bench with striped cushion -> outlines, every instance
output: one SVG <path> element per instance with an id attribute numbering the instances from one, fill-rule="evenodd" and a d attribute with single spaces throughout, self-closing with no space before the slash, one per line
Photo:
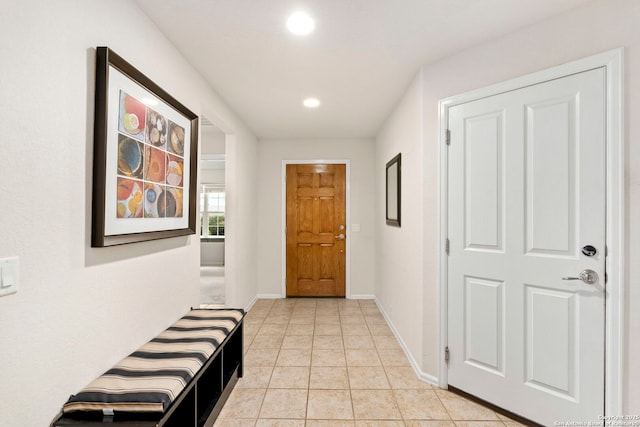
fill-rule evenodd
<path id="1" fill-rule="evenodd" d="M 237 370 L 236 375 L 242 377 L 242 320 L 245 313 L 241 310 L 230 310 L 194 309 L 188 313 L 159 335 L 121 361 L 67 401 L 63 407 L 63 414 L 77 419 L 79 415 L 95 412 L 111 415 L 116 414 L 123 419 L 127 418 L 126 414 L 164 414 L 185 390 L 192 387 L 205 368 L 214 362 L 214 356 L 219 356 L 218 364 L 222 370 L 224 356 L 220 354 L 231 335 L 235 335 L 233 354 L 225 359 L 226 370 Z M 225 375 L 221 373 L 219 382 L 222 382 Z M 113 423 L 115 418 L 110 418 L 109 422 Z"/>

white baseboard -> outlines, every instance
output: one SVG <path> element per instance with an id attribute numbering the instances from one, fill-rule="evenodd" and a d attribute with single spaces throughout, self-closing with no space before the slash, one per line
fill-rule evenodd
<path id="1" fill-rule="evenodd" d="M 255 297 L 254 297 L 252 301 L 245 307 L 245 313 L 248 313 L 251 308 L 253 307 L 256 302 L 258 298 L 257 296 Z"/>
<path id="2" fill-rule="evenodd" d="M 284 299 L 285 297 L 284 295 L 278 294 L 257 294 L 256 299 Z M 375 300 L 375 295 L 369 294 L 355 294 L 357 295 L 352 295 L 348 297 L 348 299 L 352 299 Z M 255 303 L 255 301 L 251 304 Z"/>
<path id="3" fill-rule="evenodd" d="M 377 306 L 394 335 L 398 341 L 401 347 L 408 359 L 414 371 L 419 379 L 432 385 L 438 386 L 438 377 L 426 373 L 421 370 L 419 363 L 415 359 L 408 349 L 406 344 L 396 329 L 388 315 L 385 311 L 377 298 L 374 298 Z"/>
<path id="4" fill-rule="evenodd" d="M 354 299 L 371 300 L 375 300 L 375 295 L 369 294 L 356 294 L 348 297 L 348 299 Z"/>
<path id="5" fill-rule="evenodd" d="M 434 386 L 439 387 L 439 382 L 438 377 L 419 371 L 418 376 L 421 380 L 430 384 Z M 414 372 L 416 370 L 415 366 L 414 368 Z"/>
<path id="6" fill-rule="evenodd" d="M 257 294 L 256 299 L 280 299 L 284 298 L 284 296 L 280 294 Z"/>

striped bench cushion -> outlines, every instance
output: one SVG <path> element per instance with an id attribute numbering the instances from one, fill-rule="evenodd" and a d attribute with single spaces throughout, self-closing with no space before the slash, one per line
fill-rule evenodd
<path id="1" fill-rule="evenodd" d="M 181 392 L 245 315 L 242 310 L 227 310 L 195 309 L 188 313 L 155 338 L 121 361 L 77 394 L 71 397 L 63 407 L 63 412 L 68 413 L 80 411 L 149 412 L 164 412 L 168 406 Z"/>

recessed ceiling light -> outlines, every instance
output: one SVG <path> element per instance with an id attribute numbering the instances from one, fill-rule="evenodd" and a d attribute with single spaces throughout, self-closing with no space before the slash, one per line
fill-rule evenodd
<path id="1" fill-rule="evenodd" d="M 303 105 L 308 108 L 315 108 L 319 106 L 320 105 L 320 101 L 318 99 L 314 98 L 308 98 L 303 101 Z"/>
<path id="2" fill-rule="evenodd" d="M 313 19 L 307 14 L 303 12 L 299 11 L 292 14 L 288 19 L 286 24 L 288 29 L 293 33 L 299 35 L 306 35 L 312 32 L 315 26 Z"/>

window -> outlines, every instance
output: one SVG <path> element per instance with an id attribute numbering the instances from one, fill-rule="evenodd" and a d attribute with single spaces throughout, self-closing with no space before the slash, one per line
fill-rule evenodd
<path id="1" fill-rule="evenodd" d="M 200 234 L 201 238 L 214 237 L 224 237 L 225 233 L 225 195 L 224 186 L 219 184 L 202 184 L 200 190 Z"/>

